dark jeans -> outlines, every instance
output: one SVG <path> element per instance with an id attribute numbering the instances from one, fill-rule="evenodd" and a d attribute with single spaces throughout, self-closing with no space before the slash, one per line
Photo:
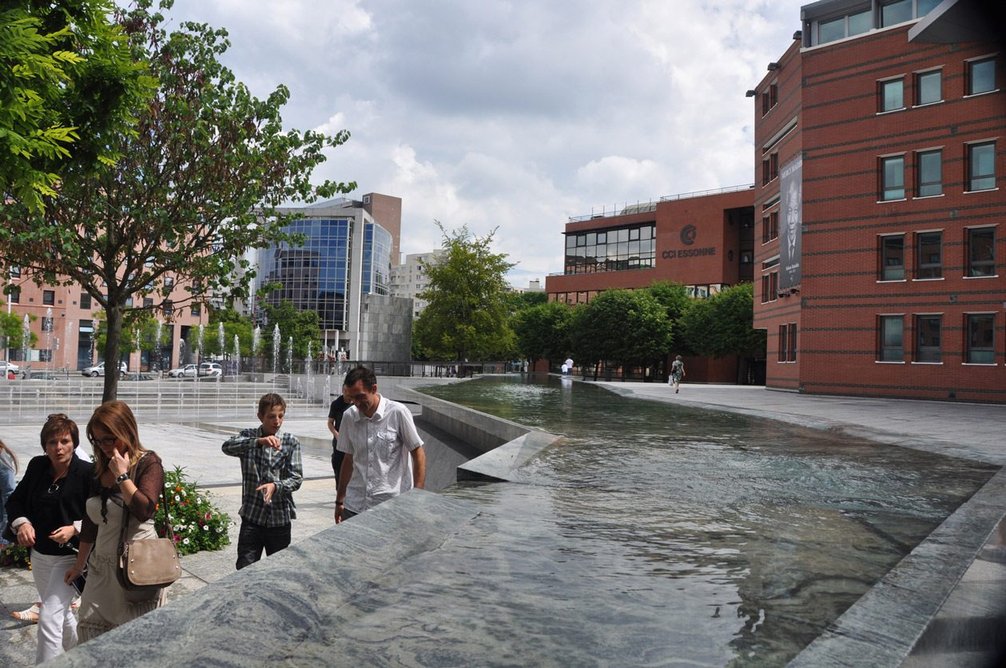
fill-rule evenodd
<path id="1" fill-rule="evenodd" d="M 291 539 L 291 524 L 277 527 L 266 527 L 242 519 L 238 540 L 236 568 L 239 570 L 259 560 L 264 547 L 266 555 L 270 555 L 289 546 Z"/>

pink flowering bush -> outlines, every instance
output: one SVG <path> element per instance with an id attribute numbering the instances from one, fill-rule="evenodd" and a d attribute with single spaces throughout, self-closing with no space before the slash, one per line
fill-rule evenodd
<path id="1" fill-rule="evenodd" d="M 172 471 L 165 471 L 165 498 L 168 508 L 176 544 L 181 555 L 190 554 L 205 550 L 217 551 L 230 543 L 228 529 L 232 522 L 229 516 L 214 506 L 208 493 L 197 489 L 195 483 L 187 480 L 182 467 L 177 467 Z M 166 536 L 165 510 L 159 502 L 154 516 L 158 535 Z"/>

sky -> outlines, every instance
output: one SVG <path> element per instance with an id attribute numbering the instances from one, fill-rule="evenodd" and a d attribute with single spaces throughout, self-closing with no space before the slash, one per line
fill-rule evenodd
<path id="1" fill-rule="evenodd" d="M 452 230 L 465 226 L 478 237 L 493 233 L 493 248 L 517 264 L 507 277 L 516 288 L 562 270 L 564 227 L 569 218 L 603 212 L 665 196 L 748 184 L 754 182 L 753 100 L 744 95 L 765 76 L 767 64 L 783 55 L 800 26 L 800 1 L 782 0 L 177 0 L 166 16 L 173 25 L 190 19 L 228 30 L 231 47 L 220 59 L 261 99 L 282 83 L 292 92 L 282 116 L 288 129 L 351 132 L 349 142 L 329 152 L 327 161 L 315 171 L 316 180 L 355 181 L 359 187 L 350 197 L 376 192 L 402 198 L 402 254 L 426 252 L 441 247 L 442 237 L 435 220 Z"/>

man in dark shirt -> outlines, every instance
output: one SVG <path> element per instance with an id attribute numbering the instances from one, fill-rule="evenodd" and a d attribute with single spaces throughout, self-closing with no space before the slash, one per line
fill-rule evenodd
<path id="1" fill-rule="evenodd" d="M 332 445 L 333 451 L 331 460 L 334 472 L 337 489 L 337 495 L 339 490 L 339 473 L 343 458 L 345 453 L 338 451 L 336 447 L 342 417 L 346 410 L 352 405 L 351 400 L 347 395 L 348 389 L 346 385 L 342 386 L 342 395 L 331 402 L 327 423 L 328 429 L 333 435 Z"/>

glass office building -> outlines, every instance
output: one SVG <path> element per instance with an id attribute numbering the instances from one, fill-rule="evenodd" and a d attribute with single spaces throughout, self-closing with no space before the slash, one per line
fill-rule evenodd
<path id="1" fill-rule="evenodd" d="M 301 310 L 312 310 L 318 313 L 322 330 L 352 330 L 351 309 L 354 299 L 363 294 L 389 294 L 392 238 L 390 233 L 356 209 L 355 215 L 339 216 L 322 215 L 302 218 L 287 226 L 286 231 L 302 236 L 305 241 L 300 245 L 282 244 L 259 251 L 258 286 L 273 283 L 281 285 L 267 296 L 267 302 L 276 305 L 285 299 Z M 362 253 L 355 252 L 354 244 L 362 243 Z M 362 225 L 362 236 L 356 233 L 356 225 Z M 360 263 L 359 272 L 355 271 L 354 261 Z"/>

